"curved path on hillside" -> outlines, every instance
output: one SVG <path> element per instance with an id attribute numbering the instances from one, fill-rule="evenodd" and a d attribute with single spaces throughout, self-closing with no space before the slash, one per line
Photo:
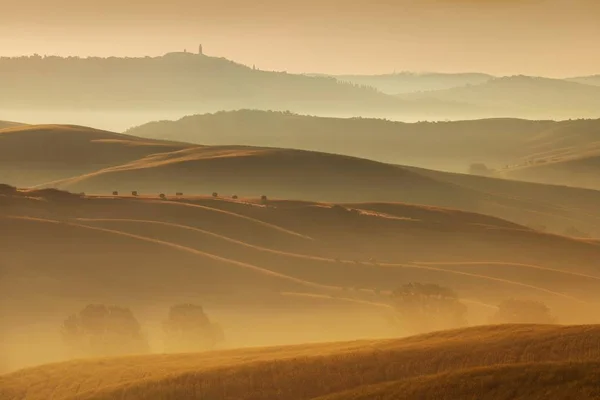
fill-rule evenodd
<path id="1" fill-rule="evenodd" d="M 175 227 L 176 228 L 189 230 L 219 238 L 235 244 L 254 249 L 259 251 L 309 260 L 324 262 L 335 263 L 338 261 L 323 257 L 304 255 L 293 253 L 274 250 L 253 245 L 207 231 L 197 228 L 178 224 L 155 221 L 128 219 L 96 219 L 85 218 L 77 220 L 83 222 L 123 222 L 153 224 Z M 541 287 L 520 282 L 473 273 L 452 270 L 425 265 L 419 263 L 409 264 L 387 263 L 377 263 L 376 266 L 398 268 L 420 269 L 471 277 L 472 278 L 488 280 L 506 284 L 524 287 L 535 290 L 540 291 L 581 303 L 585 302 L 572 296 L 559 292 L 554 291 Z M 221 257 L 203 252 L 173 243 L 145 237 L 124 232 L 117 230 L 93 227 L 109 232 L 119 233 L 145 239 L 151 241 L 156 241 L 163 244 L 167 243 L 214 257 L 220 258 Z M 536 266 L 537 269 L 560 273 L 587 278 L 592 278 L 600 280 L 599 278 L 542 267 Z M 319 285 L 323 288 L 335 288 L 331 286 L 323 285 L 310 282 L 312 285 Z M 354 264 L 354 261 L 340 260 L 339 263 Z M 223 258 L 223 259 L 236 263 L 240 262 Z M 79 226 L 88 226 L 90 225 L 75 224 Z M 253 266 L 264 271 L 264 268 Z M 526 264 L 522 264 L 521 267 L 526 267 Z M 335 286 L 336 290 L 342 289 Z"/>

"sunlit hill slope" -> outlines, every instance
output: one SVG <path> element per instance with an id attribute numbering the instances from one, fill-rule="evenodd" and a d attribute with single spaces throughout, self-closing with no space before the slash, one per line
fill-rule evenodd
<path id="1" fill-rule="evenodd" d="M 460 398 L 517 399 L 571 398 L 594 399 L 598 394 L 597 383 L 600 333 L 597 326 L 560 327 L 525 325 L 518 326 L 506 325 L 443 332 L 396 340 L 366 341 L 225 351 L 200 354 L 160 355 L 70 362 L 33 368 L 0 377 L 0 393 L 3 399 L 45 400 L 51 397 L 58 400 L 125 399 L 274 399 L 404 399 L 427 398 L 454 399 Z"/>

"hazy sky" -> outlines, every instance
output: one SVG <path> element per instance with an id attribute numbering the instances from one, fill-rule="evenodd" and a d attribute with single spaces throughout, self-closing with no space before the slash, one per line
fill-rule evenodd
<path id="1" fill-rule="evenodd" d="M 307 0 L 293 2 L 282 0 L 15 0 L 0 0 L 0 55 L 9 56 L 34 53 L 63 55 L 134 56 L 157 55 L 186 48 L 193 52 L 201 42 L 207 54 L 226 57 L 249 65 L 255 64 L 263 69 L 282 70 L 293 72 L 360 73 L 386 73 L 394 70 L 433 71 L 480 71 L 503 75 L 520 73 L 558 77 L 600 73 L 600 0 Z"/>

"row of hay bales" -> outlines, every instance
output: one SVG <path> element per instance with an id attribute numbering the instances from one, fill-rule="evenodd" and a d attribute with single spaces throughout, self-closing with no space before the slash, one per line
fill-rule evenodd
<path id="1" fill-rule="evenodd" d="M 268 200 L 267 196 L 266 195 L 262 195 L 261 197 L 261 201 L 264 205 Z M 139 192 L 137 191 L 133 191 L 132 190 L 131 195 L 135 197 L 139 196 Z M 166 199 L 166 194 L 160 192 L 159 197 L 162 199 Z M 176 192 L 176 197 L 181 197 L 185 194 L 182 192 Z M 218 198 L 219 196 L 217 192 L 213 192 L 212 195 L 213 198 Z M 112 194 L 114 196 L 119 196 L 119 192 L 117 191 L 113 191 Z M 235 200 L 236 200 L 240 197 L 237 195 L 232 195 L 231 198 Z"/>

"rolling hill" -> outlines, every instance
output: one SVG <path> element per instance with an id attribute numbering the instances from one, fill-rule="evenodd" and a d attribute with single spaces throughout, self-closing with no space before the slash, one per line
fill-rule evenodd
<path id="1" fill-rule="evenodd" d="M 406 100 L 425 99 L 476 105 L 485 109 L 488 115 L 503 117 L 508 116 L 538 119 L 599 118 L 598 111 L 600 104 L 600 89 L 596 86 L 581 83 L 555 79 L 524 76 L 512 76 L 492 79 L 480 84 L 435 91 L 399 95 Z"/>
<path id="2" fill-rule="evenodd" d="M 568 79 L 570 81 L 591 85 L 600 86 L 600 75 L 591 75 L 593 76 L 588 76 L 572 78 Z"/>
<path id="3" fill-rule="evenodd" d="M 57 110 L 145 110 L 191 110 L 207 112 L 228 109 L 249 108 L 283 110 L 320 114 L 422 117 L 438 114 L 451 115 L 465 112 L 465 107 L 441 102 L 406 101 L 382 93 L 372 88 L 340 82 L 333 78 L 290 74 L 283 72 L 257 70 L 226 59 L 188 53 L 170 53 L 160 57 L 130 58 L 84 58 L 38 57 L 1 58 L 0 63 L 0 84 L 3 88 L 3 96 L 0 100 L 0 109 Z"/>
<path id="4" fill-rule="evenodd" d="M 600 154 L 593 153 L 593 155 L 587 156 L 574 156 L 561 158 L 543 159 L 535 160 L 526 165 L 517 166 L 501 171 L 503 175 L 511 179 L 516 179 L 525 181 L 551 183 L 571 186 L 586 187 L 592 189 L 600 190 L 600 181 L 599 177 L 600 167 Z"/>
<path id="5" fill-rule="evenodd" d="M 108 115 L 122 111 L 151 112 L 209 112 L 247 108 L 265 110 L 289 111 L 325 116 L 341 116 L 383 117 L 407 121 L 481 118 L 490 117 L 516 117 L 536 119 L 598 118 L 599 90 L 597 86 L 563 80 L 523 77 L 488 78 L 484 75 L 406 75 L 393 76 L 392 83 L 406 88 L 392 95 L 384 93 L 369 85 L 351 82 L 363 80 L 356 77 L 344 81 L 330 76 L 289 74 L 284 71 L 266 71 L 242 65 L 226 59 L 188 53 L 169 53 L 159 57 L 129 58 L 32 57 L 4 58 L 0 59 L 0 82 L 4 95 L 0 101 L 0 110 L 11 115 L 22 110 L 63 113 L 66 109 L 72 113 L 93 111 Z M 415 79 L 417 86 L 426 86 L 436 90 L 417 93 L 399 93 L 415 89 L 408 83 Z M 389 79 L 383 76 L 383 83 L 371 82 L 378 87 L 390 87 Z M 407 78 L 408 82 L 396 82 L 400 78 Z M 467 82 L 467 86 L 453 86 Z"/>
<path id="6" fill-rule="evenodd" d="M 339 81 L 368 86 L 375 88 L 384 93 L 392 95 L 403 93 L 407 93 L 436 90 L 440 90 L 467 85 L 471 85 L 483 83 L 493 78 L 493 76 L 481 73 L 427 73 L 401 72 L 401 73 L 374 75 L 343 75 L 331 76 Z M 328 76 L 324 75 L 313 74 L 316 76 Z"/>
<path id="7" fill-rule="evenodd" d="M 77 126 L 61 125 L 23 125 L 0 129 L 0 182 L 25 186 L 30 186 L 93 171 L 102 168 L 135 160 L 153 153 L 171 151 L 190 146 L 169 142 L 148 140 L 126 135 Z"/>
<path id="8" fill-rule="evenodd" d="M 589 190 L 518 182 L 393 165 L 348 156 L 290 149 L 242 146 L 203 146 L 186 143 L 148 139 L 74 126 L 33 126 L 0 130 L 1 150 L 0 176 L 7 183 L 19 186 L 56 187 L 78 192 L 101 194 L 136 191 L 151 194 L 184 192 L 189 195 L 217 192 L 226 196 L 234 195 L 256 197 L 263 195 L 273 198 L 336 202 L 403 202 L 458 209 L 492 215 L 523 225 L 539 227 L 544 226 L 551 231 L 561 233 L 570 228 L 591 236 L 598 236 L 598 204 L 600 192 Z M 574 142 L 583 143 L 595 132 L 582 125 L 595 126 L 593 121 L 574 121 L 581 134 Z M 538 135 L 538 143 L 553 143 L 553 135 Z M 557 147 L 574 146 L 570 143 L 559 142 Z M 563 129 L 570 130 L 569 125 L 565 124 Z"/>
<path id="9" fill-rule="evenodd" d="M 510 297 L 531 298 L 547 303 L 562 323 L 598 322 L 590 311 L 598 301 L 600 244 L 594 241 L 544 233 L 490 216 L 447 209 L 395 203 L 331 204 L 292 200 L 235 199 L 194 196 L 84 196 L 48 189 L 26 191 L 3 186 L 0 196 L 0 231 L 4 233 L 0 246 L 0 309 L 3 358 L 0 369 L 12 369 L 65 358 L 57 327 L 66 315 L 88 303 L 126 304 L 142 315 L 156 351 L 161 351 L 159 324 L 165 309 L 176 302 L 200 302 L 225 328 L 229 347 L 332 341 L 403 335 L 403 330 L 390 323 L 390 291 L 407 282 L 437 283 L 455 289 L 468 307 L 470 324 L 486 323 L 500 301 Z"/>
<path id="10" fill-rule="evenodd" d="M 471 163 L 485 163 L 491 168 L 500 168 L 506 165 L 521 164 L 535 157 L 551 158 L 568 154 L 580 154 L 593 151 L 600 152 L 600 120 L 548 121 L 535 121 L 512 119 L 495 119 L 430 123 L 406 123 L 372 119 L 358 119 L 326 118 L 285 113 L 241 110 L 237 111 L 189 116 L 176 121 L 156 121 L 129 129 L 127 134 L 153 139 L 176 140 L 207 145 L 244 145 L 292 148 L 337 153 L 397 164 L 418 166 L 433 169 L 466 172 Z"/>
<path id="11" fill-rule="evenodd" d="M 0 121 L 0 129 L 10 128 L 22 125 L 22 124 L 14 122 L 4 121 Z"/>
<path id="12" fill-rule="evenodd" d="M 446 400 L 470 398 L 478 396 L 491 400 L 500 399 L 528 400 L 535 399 L 541 400 L 550 397 L 556 399 L 567 399 L 575 395 L 580 399 L 594 399 L 599 397 L 598 380 L 600 376 L 600 363 L 596 361 L 577 363 L 570 362 L 558 363 L 543 363 L 476 368 L 441 374 L 364 387 L 353 390 L 319 398 L 321 400 L 393 400 L 427 398 Z"/>
<path id="13" fill-rule="evenodd" d="M 592 236 L 600 234 L 597 230 L 599 191 L 507 181 L 404 167 L 344 156 L 296 150 L 234 146 L 206 146 L 150 155 L 139 160 L 50 183 L 45 185 L 73 191 L 100 194 L 137 191 L 142 194 L 177 193 L 197 194 L 217 192 L 227 196 L 236 195 L 254 197 L 265 195 L 271 198 L 334 202 L 401 202 L 451 208 L 488 214 L 529 226 L 544 226 L 554 232 L 562 232 L 573 227 Z"/>
<path id="14" fill-rule="evenodd" d="M 598 352 L 600 333 L 597 326 L 562 326 L 506 325 L 442 332 L 403 339 L 338 343 L 234 350 L 194 354 L 139 356 L 97 360 L 82 360 L 27 369 L 0 377 L 0 394 L 7 400 L 21 399 L 38 400 L 53 398 L 62 400 L 145 399 L 185 398 L 190 399 L 212 398 L 219 399 L 361 399 L 436 398 L 447 399 L 484 397 L 491 399 L 512 399 L 573 398 L 587 399 L 597 398 Z"/>

